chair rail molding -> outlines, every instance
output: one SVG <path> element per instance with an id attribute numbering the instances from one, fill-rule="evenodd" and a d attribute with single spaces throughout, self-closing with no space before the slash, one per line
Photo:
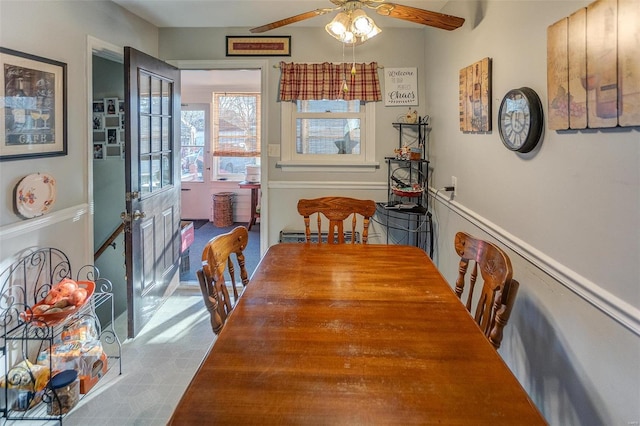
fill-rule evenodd
<path id="1" fill-rule="evenodd" d="M 543 271 L 573 292 L 640 337 L 640 310 L 606 290 L 513 235 L 502 228 L 459 203 L 448 198 L 448 194 L 439 193 L 436 188 L 429 187 L 429 194 L 442 205 L 485 232 Z"/>
<path id="2" fill-rule="evenodd" d="M 363 190 L 383 190 L 386 194 L 387 189 L 386 182 L 372 182 L 350 181 L 268 181 L 268 189 L 337 189 L 350 190 L 354 189 Z"/>
<path id="3" fill-rule="evenodd" d="M 41 229 L 70 220 L 77 221 L 81 217 L 89 213 L 89 204 L 81 204 L 58 211 L 55 211 L 49 214 L 21 222 L 10 224 L 0 227 L 0 241 L 13 238 L 32 232 L 36 232 Z"/>

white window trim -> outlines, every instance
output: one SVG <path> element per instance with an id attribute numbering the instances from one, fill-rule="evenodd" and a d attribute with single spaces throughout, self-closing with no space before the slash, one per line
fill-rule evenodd
<path id="1" fill-rule="evenodd" d="M 380 164 L 375 159 L 375 103 L 364 104 L 364 117 L 365 125 L 361 132 L 360 155 L 305 155 L 296 153 L 296 114 L 295 102 L 283 101 L 281 105 L 281 160 L 276 163 L 284 171 L 312 171 L 317 170 L 342 172 L 365 171 L 373 171 L 379 168 Z"/>

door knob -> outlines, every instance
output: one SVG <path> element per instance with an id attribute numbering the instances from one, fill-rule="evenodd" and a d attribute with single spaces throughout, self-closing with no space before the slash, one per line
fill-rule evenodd
<path id="1" fill-rule="evenodd" d="M 146 217 L 146 213 L 142 212 L 141 212 L 138 210 L 136 210 L 133 215 L 133 220 L 138 220 Z"/>
<path id="2" fill-rule="evenodd" d="M 129 213 L 125 212 L 122 212 L 120 216 L 123 221 L 125 222 L 129 222 L 133 220 L 138 220 L 146 217 L 146 213 L 136 210 L 132 217 Z"/>

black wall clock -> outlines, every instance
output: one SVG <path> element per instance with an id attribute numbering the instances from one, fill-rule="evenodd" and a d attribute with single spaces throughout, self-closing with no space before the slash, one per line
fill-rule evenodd
<path id="1" fill-rule="evenodd" d="M 499 133 L 503 143 L 509 150 L 525 153 L 529 152 L 534 149 L 542 137 L 543 129 L 543 113 L 542 104 L 537 94 L 533 89 L 527 87 L 523 87 L 518 89 L 511 89 L 504 97 L 499 108 L 498 123 Z"/>

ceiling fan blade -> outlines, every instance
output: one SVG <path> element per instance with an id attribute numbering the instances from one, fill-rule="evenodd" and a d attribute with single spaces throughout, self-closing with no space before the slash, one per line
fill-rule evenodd
<path id="1" fill-rule="evenodd" d="M 293 16 L 257 27 L 250 29 L 250 33 L 260 33 L 291 24 L 315 17 L 323 15 L 334 11 L 336 9 L 328 8 L 323 9 L 318 9 L 300 14 Z"/>
<path id="2" fill-rule="evenodd" d="M 384 3 L 375 7 L 376 12 L 381 15 L 400 19 L 437 28 L 448 30 L 453 30 L 463 25 L 465 19 L 458 17 L 408 6 L 391 3 Z"/>

